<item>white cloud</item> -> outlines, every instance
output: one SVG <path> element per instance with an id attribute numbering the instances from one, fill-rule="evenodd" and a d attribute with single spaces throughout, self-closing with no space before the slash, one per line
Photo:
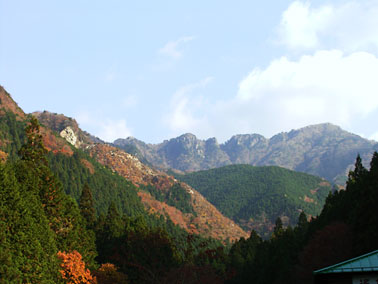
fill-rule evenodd
<path id="1" fill-rule="evenodd" d="M 375 76 L 378 72 L 378 58 L 366 52 L 356 52 L 349 55 L 337 50 L 331 51 L 320 51 L 308 56 L 303 56 L 297 61 L 292 61 L 285 57 L 272 61 L 266 69 L 254 69 L 240 82 L 238 91 L 234 98 L 224 101 L 218 100 L 214 102 L 202 101 L 200 108 L 192 103 L 196 99 L 189 96 L 191 89 L 176 92 L 171 103 L 175 106 L 169 116 L 172 120 L 170 127 L 181 132 L 191 132 L 203 138 L 210 137 L 215 134 L 222 142 L 237 133 L 259 133 L 268 137 L 279 132 L 299 128 L 307 125 L 326 122 L 331 122 L 349 130 L 351 125 L 355 126 L 369 116 L 373 116 L 378 110 L 378 81 Z"/>
<path id="2" fill-rule="evenodd" d="M 138 104 L 138 98 L 134 95 L 129 95 L 125 97 L 124 97 L 122 101 L 122 106 L 127 109 L 136 107 Z"/>
<path id="3" fill-rule="evenodd" d="M 177 135 L 181 134 L 185 132 L 191 132 L 196 129 L 199 129 L 205 127 L 206 129 L 203 119 L 198 117 L 203 110 L 202 108 L 207 105 L 202 95 L 198 95 L 198 91 L 206 87 L 214 78 L 212 77 L 207 77 L 199 82 L 191 84 L 186 85 L 178 89 L 173 95 L 170 102 L 169 109 L 163 119 L 164 124 L 168 126 L 172 133 L 172 135 Z"/>
<path id="4" fill-rule="evenodd" d="M 159 49 L 158 53 L 162 55 L 170 57 L 174 59 L 177 59 L 181 57 L 182 56 L 182 52 L 179 48 L 185 43 L 189 42 L 195 39 L 195 37 L 191 36 L 185 36 L 187 37 L 182 37 L 174 41 L 169 41 L 165 46 L 160 49 Z"/>
<path id="5" fill-rule="evenodd" d="M 263 117 L 261 123 L 271 129 L 277 131 L 281 128 L 298 127 L 308 124 L 329 121 L 344 126 L 350 125 L 352 120 L 364 118 L 373 112 L 378 110 L 378 81 L 375 77 L 378 71 L 378 58 L 371 54 L 364 52 L 358 52 L 346 55 L 340 51 L 335 50 L 331 51 L 320 51 L 311 56 L 303 56 L 297 61 L 291 61 L 284 57 L 274 61 L 264 70 L 253 70 L 245 79 L 241 81 L 235 104 L 242 102 L 257 114 Z M 252 114 L 250 119 L 256 116 Z"/>
<path id="6" fill-rule="evenodd" d="M 125 138 L 132 135 L 132 133 L 125 120 L 124 119 L 116 120 L 107 118 L 103 118 L 101 114 L 94 115 L 87 111 L 83 111 L 76 115 L 77 120 L 82 128 L 86 130 L 90 133 L 98 137 L 107 142 L 112 142 L 118 138 Z"/>
<path id="7" fill-rule="evenodd" d="M 378 132 L 376 132 L 368 138 L 371 140 L 373 140 L 378 142 Z"/>
<path id="8" fill-rule="evenodd" d="M 282 42 L 290 48 L 313 48 L 318 46 L 319 44 L 318 34 L 324 31 L 324 30 L 328 25 L 331 18 L 334 12 L 332 6 L 326 6 L 316 9 L 311 9 L 309 2 L 305 2 L 294 1 L 283 14 L 279 28 L 279 32 L 281 37 Z"/>
<path id="9" fill-rule="evenodd" d="M 280 23 L 278 27 L 279 42 L 291 49 L 315 49 L 319 48 L 326 49 L 330 49 L 335 48 L 350 52 L 361 50 L 373 52 L 378 50 L 378 31 L 376 27 L 378 26 L 378 1 L 352 1 L 341 4 L 330 4 L 317 7 L 312 6 L 309 1 L 295 1 L 283 12 Z"/>
<path id="10" fill-rule="evenodd" d="M 99 123 L 99 127 L 98 136 L 104 140 L 108 142 L 112 142 L 118 138 L 125 138 L 131 136 L 131 131 L 128 127 L 125 120 L 121 119 L 122 120 L 115 120 L 107 119 L 104 121 Z"/>

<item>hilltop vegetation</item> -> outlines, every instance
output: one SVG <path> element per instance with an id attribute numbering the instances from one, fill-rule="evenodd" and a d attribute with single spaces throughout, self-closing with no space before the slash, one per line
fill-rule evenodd
<path id="1" fill-rule="evenodd" d="M 215 169 L 190 173 L 183 175 L 176 175 L 177 178 L 195 188 L 202 194 L 225 215 L 240 224 L 249 229 L 254 229 L 265 236 L 272 228 L 277 217 L 281 217 L 288 224 L 294 225 L 301 211 L 314 216 L 320 213 L 323 204 L 331 188 L 330 184 L 321 178 L 302 173 L 292 171 L 282 168 L 273 166 L 265 167 L 256 167 L 248 165 L 232 165 Z M 272 224 L 265 226 L 260 224 Z"/>

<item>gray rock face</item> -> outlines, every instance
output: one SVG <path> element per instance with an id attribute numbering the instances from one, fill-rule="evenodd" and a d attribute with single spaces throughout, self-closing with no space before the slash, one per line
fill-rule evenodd
<path id="1" fill-rule="evenodd" d="M 76 148 L 80 148 L 79 147 L 81 143 L 78 140 L 74 132 L 70 126 L 68 126 L 60 132 L 60 136 L 63 138 L 72 145 L 76 147 Z"/>
<path id="2" fill-rule="evenodd" d="M 373 152 L 378 150 L 378 143 L 363 138 L 343 130 L 337 126 L 327 123 L 310 126 L 285 133 L 280 133 L 268 139 L 258 134 L 251 134 L 235 135 L 223 144 L 219 144 L 215 138 L 204 140 L 197 139 L 193 134 L 185 134 L 159 144 L 147 144 L 134 138 L 118 139 L 113 143 L 117 146 L 133 145 L 140 151 L 147 161 L 156 167 L 163 169 L 169 168 L 185 172 L 209 169 L 231 164 L 248 164 L 257 166 L 274 165 L 319 176 L 335 182 L 342 183 L 349 170 L 353 167 L 356 156 L 360 154 L 364 161 L 369 161 Z"/>

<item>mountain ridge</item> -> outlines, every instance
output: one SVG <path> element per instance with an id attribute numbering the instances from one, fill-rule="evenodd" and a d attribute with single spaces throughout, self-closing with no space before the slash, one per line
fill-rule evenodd
<path id="1" fill-rule="evenodd" d="M 378 143 L 364 138 L 344 130 L 339 126 L 329 123 L 323 123 L 308 126 L 287 132 L 278 133 L 270 138 L 266 138 L 259 134 L 241 134 L 235 135 L 220 145 L 214 137 L 204 140 L 197 139 L 195 135 L 187 133 L 158 144 L 148 144 L 133 137 L 115 140 L 113 144 L 120 148 L 125 148 L 128 144 L 136 147 L 146 160 L 157 168 L 165 170 L 170 169 L 182 172 L 189 172 L 209 169 L 234 164 L 248 164 L 256 166 L 263 166 L 272 165 L 279 166 L 289 169 L 316 175 L 331 181 L 342 184 L 353 165 L 355 157 L 359 154 L 368 162 L 374 150 L 378 149 Z"/>

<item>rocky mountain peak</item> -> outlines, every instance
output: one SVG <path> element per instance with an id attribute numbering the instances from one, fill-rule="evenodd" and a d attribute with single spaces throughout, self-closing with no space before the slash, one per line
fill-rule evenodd
<path id="1" fill-rule="evenodd" d="M 214 137 L 212 138 L 210 138 L 205 141 L 205 144 L 208 146 L 212 146 L 219 147 L 219 144 L 216 138 Z"/>
<path id="2" fill-rule="evenodd" d="M 256 143 L 263 142 L 267 140 L 264 136 L 257 134 L 240 134 L 232 136 L 228 141 L 227 140 L 224 144 L 225 147 L 230 146 L 241 146 L 241 145 L 249 147 L 253 147 Z"/>
<path id="3" fill-rule="evenodd" d="M 187 145 L 189 146 L 189 147 L 193 145 L 198 144 L 199 141 L 196 136 L 190 133 L 187 133 L 173 139 L 170 139 Z"/>

